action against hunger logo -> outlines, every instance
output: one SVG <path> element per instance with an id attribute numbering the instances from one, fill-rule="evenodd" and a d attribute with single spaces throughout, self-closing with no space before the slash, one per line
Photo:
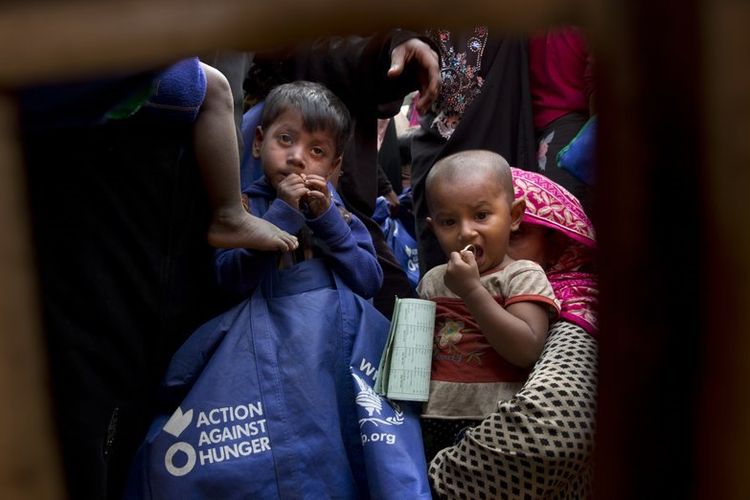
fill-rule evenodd
<path id="1" fill-rule="evenodd" d="M 165 466 L 168 472 L 174 476 L 178 477 L 183 476 L 188 473 L 194 468 L 196 461 L 196 456 L 195 449 L 189 444 L 185 442 L 177 442 L 170 446 L 165 455 Z M 178 439 L 184 430 L 190 425 L 193 415 L 192 409 L 184 413 L 180 407 L 178 407 L 162 429 Z M 180 466 L 175 466 L 175 456 L 179 453 L 184 454 L 186 458 L 184 464 Z"/>
<path id="2" fill-rule="evenodd" d="M 271 448 L 266 426 L 263 410 L 262 402 L 258 402 L 210 409 L 199 412 L 195 426 L 196 430 L 200 429 L 196 446 L 184 440 L 173 443 L 166 451 L 164 461 L 166 470 L 175 477 L 183 476 L 191 472 L 197 464 L 201 466 L 218 463 L 269 451 Z M 193 409 L 183 412 L 182 408 L 178 407 L 162 429 L 178 439 L 191 424 L 194 414 Z M 189 434 L 194 440 L 196 434 Z"/>

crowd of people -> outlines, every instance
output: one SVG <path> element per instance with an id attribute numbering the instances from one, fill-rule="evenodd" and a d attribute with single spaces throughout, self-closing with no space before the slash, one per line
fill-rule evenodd
<path id="1" fill-rule="evenodd" d="M 206 497 L 257 497 L 585 498 L 591 488 L 597 381 L 595 234 L 589 218 L 592 185 L 557 164 L 558 155 L 595 115 L 592 60 L 582 31 L 571 26 L 522 37 L 498 35 L 479 25 L 464 33 L 438 29 L 415 33 L 399 29 L 373 35 L 317 39 L 262 53 L 221 53 L 131 74 L 23 88 L 18 93 L 56 426 L 70 498 L 174 498 L 173 479 Z M 385 345 L 395 297 L 425 299 L 437 304 L 429 401 L 423 405 L 387 400 L 372 390 L 380 350 Z M 408 165 L 420 281 L 415 289 L 373 217 L 379 194 L 396 206 L 402 189 L 399 163 Z M 246 352 L 253 377 L 215 366 L 226 351 Z M 399 137 L 389 118 L 399 113 L 407 95 L 413 104 L 412 127 Z M 402 143 L 395 168 L 386 165 L 386 144 Z M 239 129 L 249 104 L 261 104 L 248 128 Z M 364 352 L 358 342 L 364 337 L 372 344 Z"/>

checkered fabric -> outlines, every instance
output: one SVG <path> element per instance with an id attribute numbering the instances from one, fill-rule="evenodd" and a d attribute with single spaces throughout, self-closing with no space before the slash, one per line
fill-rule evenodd
<path id="1" fill-rule="evenodd" d="M 590 497 L 592 473 L 592 454 L 594 443 L 598 347 L 595 339 L 578 326 L 560 320 L 552 326 L 542 354 L 521 391 L 513 399 L 500 401 L 497 410 L 475 427 L 468 430 L 460 443 L 439 452 L 430 464 L 429 473 L 434 493 L 438 498 L 455 499 L 483 499 L 487 498 L 520 499 L 554 498 L 558 499 L 579 499 Z"/>

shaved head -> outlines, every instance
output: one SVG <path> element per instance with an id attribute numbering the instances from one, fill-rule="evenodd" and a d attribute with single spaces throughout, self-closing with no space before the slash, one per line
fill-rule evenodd
<path id="1" fill-rule="evenodd" d="M 428 209 L 432 212 L 431 192 L 436 184 L 450 183 L 460 178 L 479 177 L 486 183 L 496 183 L 502 190 L 509 205 L 514 201 L 514 194 L 511 171 L 508 162 L 499 154 L 485 150 L 468 150 L 453 154 L 436 162 L 428 174 L 425 183 L 425 187 Z"/>

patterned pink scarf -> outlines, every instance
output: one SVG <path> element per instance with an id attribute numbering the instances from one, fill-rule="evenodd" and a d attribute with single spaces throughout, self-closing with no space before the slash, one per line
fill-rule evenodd
<path id="1" fill-rule="evenodd" d="M 564 188 L 540 174 L 512 168 L 514 188 L 516 198 L 526 197 L 526 209 L 522 222 L 547 227 L 560 232 L 566 236 L 564 248 L 560 249 L 558 261 L 545 270 L 561 306 L 560 318 L 578 325 L 592 335 L 597 335 L 598 278 L 591 271 L 596 244 L 594 230 L 579 201 Z"/>

